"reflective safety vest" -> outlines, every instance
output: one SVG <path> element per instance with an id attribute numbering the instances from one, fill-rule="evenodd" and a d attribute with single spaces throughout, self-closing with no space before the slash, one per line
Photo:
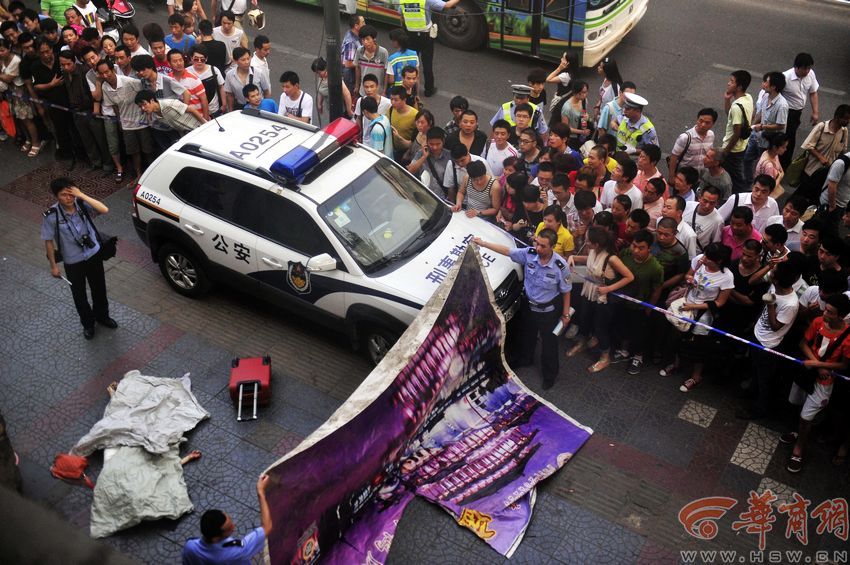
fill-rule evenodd
<path id="1" fill-rule="evenodd" d="M 633 130 L 628 127 L 628 120 L 624 118 L 621 122 L 617 134 L 617 150 L 626 150 L 627 147 L 634 148 L 640 145 L 642 136 L 654 127 L 650 120 L 646 119 L 638 128 Z"/>
<path id="2" fill-rule="evenodd" d="M 514 103 L 513 100 L 502 104 L 503 118 L 505 120 L 512 126 L 516 126 L 515 120 L 511 112 L 511 108 Z M 536 128 L 537 123 L 540 113 L 537 105 L 529 102 L 528 104 L 531 106 L 532 110 L 531 122 L 529 127 Z"/>
<path id="3" fill-rule="evenodd" d="M 418 68 L 419 61 L 419 57 L 415 52 L 411 55 L 405 55 L 399 56 L 391 60 L 390 63 L 394 80 L 392 87 L 402 85 L 402 71 L 405 67 L 410 66 Z"/>
<path id="4" fill-rule="evenodd" d="M 427 31 L 429 27 L 426 15 L 426 0 L 401 0 L 400 5 L 401 11 L 405 27 L 408 31 L 417 32 L 422 32 Z"/>

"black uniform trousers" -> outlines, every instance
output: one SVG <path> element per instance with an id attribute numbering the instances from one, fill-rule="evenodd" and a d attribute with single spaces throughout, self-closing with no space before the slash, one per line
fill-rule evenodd
<path id="1" fill-rule="evenodd" d="M 433 69 L 434 49 L 435 38 L 430 37 L 430 32 L 415 32 L 407 31 L 409 39 L 409 48 L 414 50 L 419 54 L 421 61 L 421 71 L 424 77 L 424 91 L 426 95 L 430 94 L 435 89 L 435 82 Z"/>
<path id="2" fill-rule="evenodd" d="M 99 252 L 87 260 L 72 264 L 65 264 L 65 270 L 66 276 L 71 283 L 72 296 L 83 328 L 92 328 L 97 320 L 104 320 L 109 318 L 109 308 L 106 290 L 106 286 L 103 263 Z M 91 291 L 92 305 L 89 304 L 86 289 L 86 281 Z"/>
<path id="3" fill-rule="evenodd" d="M 536 312 L 532 310 L 527 300 L 524 298 L 521 315 L 521 336 L 519 365 L 529 365 L 533 363 L 533 357 L 539 333 L 541 341 L 541 367 L 542 379 L 544 386 L 553 384 L 558 374 L 559 367 L 558 337 L 553 334 L 553 330 L 558 323 L 563 312 L 561 306 L 556 304 L 551 312 Z"/>

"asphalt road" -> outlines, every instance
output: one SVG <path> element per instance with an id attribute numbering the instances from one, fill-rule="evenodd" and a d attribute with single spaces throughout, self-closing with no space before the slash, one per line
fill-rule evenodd
<path id="1" fill-rule="evenodd" d="M 831 115 L 837 104 L 850 102 L 850 25 L 850 6 L 822 0 L 712 0 L 651 0 L 646 16 L 612 53 L 625 80 L 635 81 L 639 92 L 651 102 L 646 110 L 658 129 L 663 150 L 668 151 L 676 135 L 694 121 L 697 110 L 705 106 L 721 107 L 727 75 L 737 67 L 759 73 L 749 92 L 756 93 L 761 72 L 789 69 L 797 52 L 807 51 L 813 54 L 820 83 L 822 116 Z M 489 120 L 498 105 L 510 98 L 509 84 L 523 81 L 529 69 L 542 64 L 535 60 L 484 49 L 476 52 L 457 51 L 437 44 L 435 64 L 439 93 L 425 102 L 443 124 L 449 117 L 448 100 L 457 93 L 468 97 L 481 116 Z M 273 41 L 272 78 L 285 70 L 296 70 L 307 90 L 315 93 L 309 63 L 318 53 L 324 55 L 322 10 L 291 1 L 260 1 L 269 21 L 264 31 Z M 159 5 L 153 15 L 138 4 L 138 19 L 142 24 L 153 19 L 164 22 L 164 7 Z M 591 84 L 591 99 L 600 79 L 586 68 L 577 74 Z M 378 24 L 380 45 L 389 46 L 389 26 Z M 723 118 L 715 129 L 722 134 Z"/>

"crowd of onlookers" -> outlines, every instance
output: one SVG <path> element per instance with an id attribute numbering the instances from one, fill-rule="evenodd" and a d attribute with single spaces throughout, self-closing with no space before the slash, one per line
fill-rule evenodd
<path id="1" fill-rule="evenodd" d="M 567 358 L 594 350 L 593 374 L 622 361 L 633 375 L 653 364 L 662 378 L 682 374 L 680 389 L 687 393 L 700 385 L 706 367 L 726 375 L 742 365 L 727 360 L 751 357 L 752 369 L 738 376 L 750 403 L 737 414 L 743 418 L 778 417 L 787 401 L 801 406 L 798 430 L 782 439 L 795 444 L 787 467 L 798 472 L 813 421 L 840 443 L 835 463 L 843 462 L 848 450 L 850 383 L 841 377 L 850 356 L 848 248 L 841 236 L 850 221 L 849 105 L 841 104 L 821 120 L 813 57 L 801 52 L 789 70 L 765 73 L 757 90 L 747 70 L 730 74 L 718 110 L 708 105 L 696 113 L 694 125 L 670 143 L 667 161 L 638 84 L 623 80 L 613 59 L 600 62 L 598 94 L 585 82 L 572 78 L 566 58 L 551 73 L 537 68 L 485 124 L 462 95 L 450 100 L 451 120 L 441 128 L 419 97 L 419 58 L 402 29 L 389 33 L 393 52 L 379 45 L 377 29 L 353 15 L 342 43 L 344 111 L 361 126 L 363 142 L 399 162 L 462 213 L 492 221 L 529 245 L 545 227 L 557 233 L 556 253 L 572 265 L 576 314 L 568 331 Z M 140 174 L 146 164 L 185 133 L 223 113 L 251 106 L 309 123 L 319 118 L 329 97 L 327 63 L 319 57 L 311 64 L 317 80 L 315 99 L 301 88 L 299 76 L 290 70 L 280 75 L 281 94 L 273 99 L 269 64 L 270 38 L 258 33 L 251 41 L 243 25 L 247 3 L 242 0 L 237 11 L 213 4 L 209 20 L 200 0 L 170 3 L 167 25 L 112 25 L 90 0 L 41 2 L 42 14 L 15 0 L 1 13 L 0 70 L 5 130 L 30 158 L 55 145 L 56 158 L 102 170 L 119 182 Z M 811 106 L 811 132 L 798 144 L 797 133 L 805 107 Z M 711 326 L 749 340 L 748 347 L 710 330 Z M 649 310 L 650 304 L 700 323 L 695 324 Z M 781 351 L 802 361 L 802 366 L 768 351 Z M 557 85 L 551 100 L 545 85 Z M 723 138 L 712 131 L 722 121 Z"/>

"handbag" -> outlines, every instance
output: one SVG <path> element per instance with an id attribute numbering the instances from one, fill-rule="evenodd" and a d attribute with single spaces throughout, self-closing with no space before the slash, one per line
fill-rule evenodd
<path id="1" fill-rule="evenodd" d="M 794 158 L 785 170 L 784 181 L 793 187 L 798 187 L 801 181 L 803 173 L 810 157 L 810 150 L 806 149 Z M 815 143 L 815 148 L 819 144 L 824 131 L 826 127 L 826 122 L 821 122 L 821 130 Z"/>
<path id="2" fill-rule="evenodd" d="M 55 456 L 54 463 L 50 470 L 51 474 L 56 478 L 70 482 L 74 484 L 82 484 L 94 490 L 94 484 L 91 480 L 85 473 L 89 463 L 85 457 L 77 455 L 61 453 Z"/>
<path id="3" fill-rule="evenodd" d="M 14 118 L 12 114 L 10 103 L 6 99 L 0 100 L 0 125 L 2 125 L 2 129 L 11 137 L 15 137 L 17 132 Z M 0 82 L 0 84 L 7 84 L 4 82 Z"/>
<path id="4" fill-rule="evenodd" d="M 86 211 L 85 206 L 81 205 L 80 208 L 84 216 L 91 226 L 100 245 L 100 249 L 99 253 L 101 260 L 106 261 L 116 256 L 117 252 L 117 236 L 112 236 L 104 234 L 102 235 L 97 228 Z"/>

